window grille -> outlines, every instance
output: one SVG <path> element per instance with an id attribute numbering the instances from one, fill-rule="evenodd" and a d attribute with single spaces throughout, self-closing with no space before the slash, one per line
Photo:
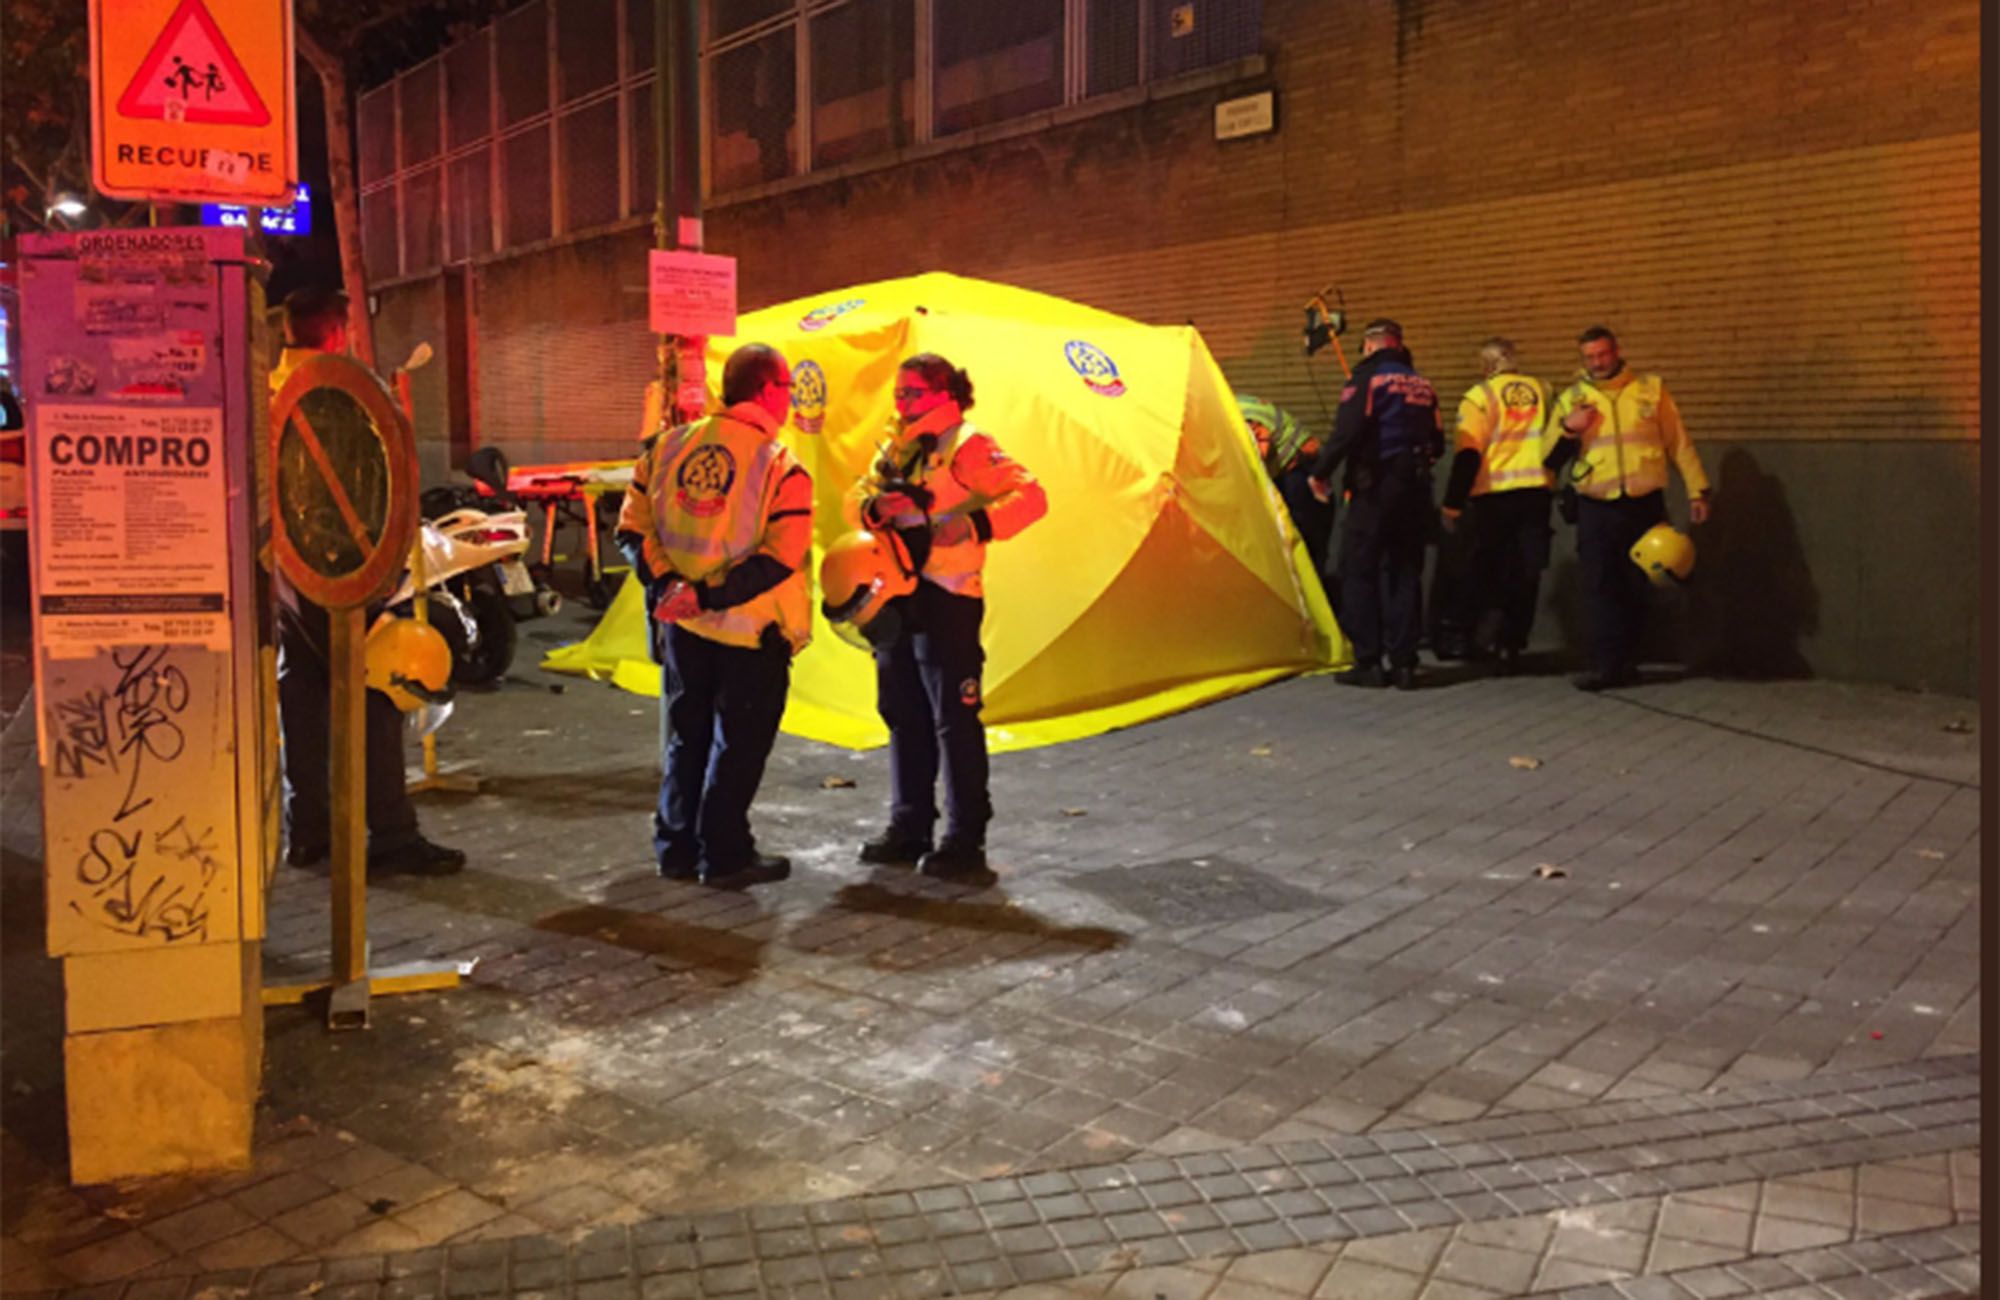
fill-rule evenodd
<path id="1" fill-rule="evenodd" d="M 1149 74 L 1155 78 L 1172 76 L 1255 54 L 1261 39 L 1261 0 L 1144 0 L 1153 10 L 1149 15 Z"/>
<path id="2" fill-rule="evenodd" d="M 712 187 L 718 191 L 742 188 L 786 177 L 794 171 L 797 139 L 797 97 L 794 29 L 789 26 L 716 55 L 712 65 L 708 119 L 710 124 Z"/>
<path id="3" fill-rule="evenodd" d="M 1140 18 L 1142 0 L 1088 0 L 1085 41 L 1085 76 L 1086 94 L 1093 96 L 1129 89 L 1139 84 Z"/>
<path id="4" fill-rule="evenodd" d="M 400 166 L 407 168 L 429 162 L 438 155 L 440 147 L 440 82 L 441 60 L 433 59 L 400 77 L 401 151 Z"/>
<path id="5" fill-rule="evenodd" d="M 602 99 L 587 107 L 566 114 L 559 119 L 561 171 L 564 179 L 564 233 L 611 224 L 620 216 L 618 128 L 618 104 L 616 99 Z"/>
<path id="6" fill-rule="evenodd" d="M 934 95 L 937 133 L 945 135 L 1055 107 L 1063 102 L 1065 0 L 1012 0 L 1006 4 L 993 4 L 986 0 L 934 0 Z"/>
<path id="7" fill-rule="evenodd" d="M 545 125 L 505 138 L 502 142 L 502 190 L 505 219 L 502 233 L 505 246 L 512 247 L 548 239 L 552 234 L 552 197 L 549 133 Z"/>
<path id="8" fill-rule="evenodd" d="M 500 17 L 496 25 L 502 126 L 515 126 L 549 109 L 548 32 L 543 4 L 537 1 Z"/>
<path id="9" fill-rule="evenodd" d="M 817 15 L 811 21 L 813 165 L 826 166 L 901 148 L 913 138 L 915 97 L 914 13 L 910 0 L 860 0 Z"/>
<path id="10" fill-rule="evenodd" d="M 493 128 L 491 96 L 491 41 L 488 29 L 482 29 L 471 37 L 448 50 L 444 57 L 447 93 L 448 145 L 455 150 L 479 142 L 491 134 Z"/>
<path id="11" fill-rule="evenodd" d="M 617 0 L 561 0 L 555 7 L 560 102 L 565 104 L 614 84 L 618 76 L 618 46 Z"/>

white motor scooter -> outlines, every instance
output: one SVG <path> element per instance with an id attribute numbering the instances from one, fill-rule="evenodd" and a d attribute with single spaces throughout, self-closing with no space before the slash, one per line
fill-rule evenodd
<path id="1" fill-rule="evenodd" d="M 501 677 L 512 663 L 518 637 L 510 597 L 535 597 L 536 589 L 523 558 L 529 545 L 529 528 L 524 510 L 486 512 L 466 506 L 421 523 L 422 561 L 429 620 L 443 635 L 453 654 L 452 680 L 461 685 L 483 685 Z M 388 604 L 397 613 L 408 613 L 415 591 L 415 573 L 407 571 Z"/>

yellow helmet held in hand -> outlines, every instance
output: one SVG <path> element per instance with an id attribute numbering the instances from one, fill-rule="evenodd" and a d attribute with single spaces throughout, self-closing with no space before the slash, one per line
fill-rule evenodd
<path id="1" fill-rule="evenodd" d="M 377 622 L 364 641 L 364 674 L 366 685 L 389 696 L 400 711 L 411 712 L 450 700 L 451 651 L 441 632 L 428 624 L 401 617 L 386 617 Z"/>
<path id="2" fill-rule="evenodd" d="M 836 633 L 850 643 L 865 649 L 892 641 L 901 633 L 901 618 L 888 608 L 893 601 L 914 592 L 918 580 L 905 543 L 892 529 L 881 532 L 857 531 L 844 535 L 827 548 L 820 567 L 821 610 Z"/>
<path id="3" fill-rule="evenodd" d="M 1694 568 L 1696 553 L 1691 538 L 1668 524 L 1661 523 L 1649 529 L 1630 550 L 1630 557 L 1654 585 L 1663 587 L 1686 581 Z"/>

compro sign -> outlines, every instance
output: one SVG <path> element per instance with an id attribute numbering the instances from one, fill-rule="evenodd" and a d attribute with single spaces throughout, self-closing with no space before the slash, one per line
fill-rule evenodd
<path id="1" fill-rule="evenodd" d="M 100 192 L 117 197 L 282 206 L 291 200 L 298 172 L 295 125 L 291 0 L 90 0 L 94 183 Z"/>

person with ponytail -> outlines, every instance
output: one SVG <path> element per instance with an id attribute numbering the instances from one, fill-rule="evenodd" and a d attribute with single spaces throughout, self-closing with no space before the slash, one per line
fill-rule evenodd
<path id="1" fill-rule="evenodd" d="M 990 885 L 984 842 L 992 811 L 988 787 L 988 757 L 981 717 L 984 595 L 982 574 L 987 546 L 1018 534 L 1047 513 L 1047 497 L 1038 480 L 965 417 L 975 401 L 968 374 L 938 354 L 922 353 L 900 364 L 894 394 L 897 417 L 872 469 L 847 494 L 848 523 L 877 532 L 894 529 L 905 540 L 921 581 L 904 603 L 901 634 L 875 649 L 879 711 L 890 732 L 891 806 L 888 828 L 859 848 L 861 861 L 882 865 L 915 865 L 925 876 Z M 933 843 L 939 770 L 944 778 L 944 834 Z"/>

